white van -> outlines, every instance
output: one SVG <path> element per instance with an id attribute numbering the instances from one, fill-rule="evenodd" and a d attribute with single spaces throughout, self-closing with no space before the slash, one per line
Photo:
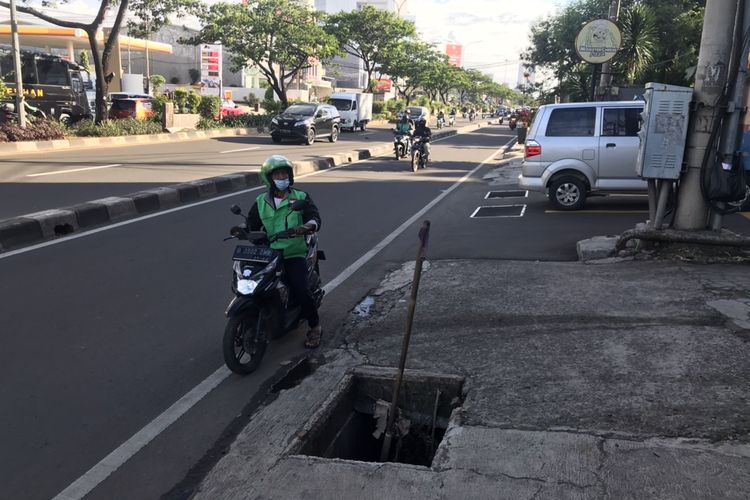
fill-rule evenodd
<path id="1" fill-rule="evenodd" d="M 572 103 L 545 105 L 540 107 L 528 131 L 525 143 L 522 173 L 519 177 L 519 186 L 524 189 L 548 193 L 549 201 L 555 208 L 563 210 L 574 210 L 582 208 L 589 193 L 598 192 L 604 193 L 647 192 L 647 182 L 636 175 L 636 161 L 639 145 L 640 115 L 644 108 L 644 101 L 616 101 L 610 102 Z"/>
<path id="2" fill-rule="evenodd" d="M 333 93 L 329 98 L 329 104 L 337 108 L 341 117 L 341 129 L 354 131 L 357 127 L 364 132 L 367 125 L 372 118 L 373 94 L 365 93 Z"/>

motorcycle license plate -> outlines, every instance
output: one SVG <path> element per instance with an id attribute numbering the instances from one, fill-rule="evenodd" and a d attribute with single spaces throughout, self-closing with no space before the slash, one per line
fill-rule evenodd
<path id="1" fill-rule="evenodd" d="M 253 246 L 238 245 L 235 249 L 233 257 L 233 260 L 242 261 L 252 261 L 266 263 L 270 262 L 278 255 L 277 251 L 270 248 Z"/>

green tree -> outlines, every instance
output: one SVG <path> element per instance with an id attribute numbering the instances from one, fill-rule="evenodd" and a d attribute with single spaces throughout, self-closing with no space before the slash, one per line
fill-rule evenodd
<path id="1" fill-rule="evenodd" d="M 186 41 L 193 44 L 221 42 L 230 52 L 233 70 L 240 70 L 250 62 L 257 67 L 284 106 L 288 104 L 287 92 L 289 84 L 295 79 L 299 72 L 317 61 L 324 61 L 334 56 L 338 49 L 336 39 L 320 27 L 321 14 L 304 6 L 293 0 L 260 0 L 246 4 L 216 3 L 199 15 L 204 26 L 198 35 Z"/>
<path id="2" fill-rule="evenodd" d="M 89 22 L 83 22 L 71 21 L 47 14 L 27 5 L 18 5 L 17 10 L 58 26 L 83 30 L 87 34 L 96 77 L 96 111 L 95 122 L 98 124 L 106 120 L 107 116 L 106 98 L 109 86 L 114 76 L 110 63 L 115 43 L 119 35 L 124 18 L 127 11 L 137 11 L 145 4 L 150 5 L 153 0 L 100 0 L 93 19 Z M 164 17 L 156 18 L 151 26 L 155 29 L 167 21 L 167 13 L 182 15 L 189 9 L 197 5 L 197 0 L 164 0 L 163 4 L 170 7 L 170 11 L 159 9 L 159 12 L 164 12 Z M 101 30 L 107 11 L 115 9 L 116 13 L 101 50 L 97 33 Z M 0 6 L 9 9 L 10 5 L 6 0 L 0 0 Z M 22 0 L 23 3 L 32 3 L 32 0 Z M 68 0 L 61 0 L 59 4 L 64 4 Z"/>
<path id="3" fill-rule="evenodd" d="M 406 99 L 407 105 L 411 102 L 415 92 L 425 81 L 425 77 L 438 60 L 437 55 L 432 46 L 423 42 L 414 40 L 408 40 L 394 45 L 383 60 L 381 70 L 390 76 L 399 95 Z"/>
<path id="4" fill-rule="evenodd" d="M 79 64 L 85 71 L 90 72 L 91 69 L 90 64 L 89 56 L 87 51 L 83 50 L 80 54 L 79 59 Z"/>
<path id="5" fill-rule="evenodd" d="M 343 51 L 362 60 L 367 77 L 368 85 L 365 90 L 372 91 L 373 87 L 372 80 L 374 72 L 384 63 L 390 52 L 400 43 L 416 36 L 416 31 L 413 23 L 400 18 L 396 13 L 365 5 L 363 9 L 350 12 L 341 12 L 328 17 L 325 24 L 326 31 L 336 38 Z"/>
<path id="6" fill-rule="evenodd" d="M 214 120 L 217 115 L 219 114 L 221 106 L 221 99 L 217 96 L 203 96 L 198 105 L 198 112 L 204 120 Z"/>
<path id="7" fill-rule="evenodd" d="M 692 80 L 688 70 L 696 65 L 701 32 L 705 0 L 622 0 L 619 22 L 624 45 L 613 61 L 614 84 L 622 83 L 641 84 L 647 81 L 657 81 L 679 85 L 689 85 Z M 576 88 L 582 78 L 580 65 L 582 61 L 575 50 L 575 39 L 582 26 L 593 19 L 606 18 L 610 0 L 575 0 L 556 14 L 540 21 L 532 26 L 529 47 L 522 55 L 522 59 L 531 66 L 552 71 L 559 81 L 558 95 L 562 88 Z"/>
<path id="8" fill-rule="evenodd" d="M 160 89 L 166 82 L 166 78 L 161 75 L 155 74 L 150 76 L 149 82 L 155 94 L 160 94 Z"/>

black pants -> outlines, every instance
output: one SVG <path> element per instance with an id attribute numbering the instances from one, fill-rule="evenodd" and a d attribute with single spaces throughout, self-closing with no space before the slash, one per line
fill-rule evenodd
<path id="1" fill-rule="evenodd" d="M 302 315 L 308 322 L 311 329 L 319 325 L 319 320 L 317 308 L 313 297 L 309 289 L 307 281 L 306 259 L 301 257 L 299 258 L 284 259 L 286 282 L 290 289 L 291 293 L 295 300 L 301 307 L 302 311 Z"/>

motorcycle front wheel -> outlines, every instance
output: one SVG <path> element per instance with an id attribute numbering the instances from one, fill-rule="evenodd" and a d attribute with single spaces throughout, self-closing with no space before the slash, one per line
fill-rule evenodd
<path id="1" fill-rule="evenodd" d="M 230 318 L 225 328 L 223 339 L 223 354 L 225 363 L 232 372 L 243 375 L 254 372 L 258 367 L 264 355 L 269 337 L 268 322 L 257 310 L 251 313 Z"/>
<path id="2" fill-rule="evenodd" d="M 411 167 L 413 172 L 417 172 L 419 165 L 421 162 L 421 155 L 418 151 L 414 151 L 412 152 L 411 161 Z"/>

